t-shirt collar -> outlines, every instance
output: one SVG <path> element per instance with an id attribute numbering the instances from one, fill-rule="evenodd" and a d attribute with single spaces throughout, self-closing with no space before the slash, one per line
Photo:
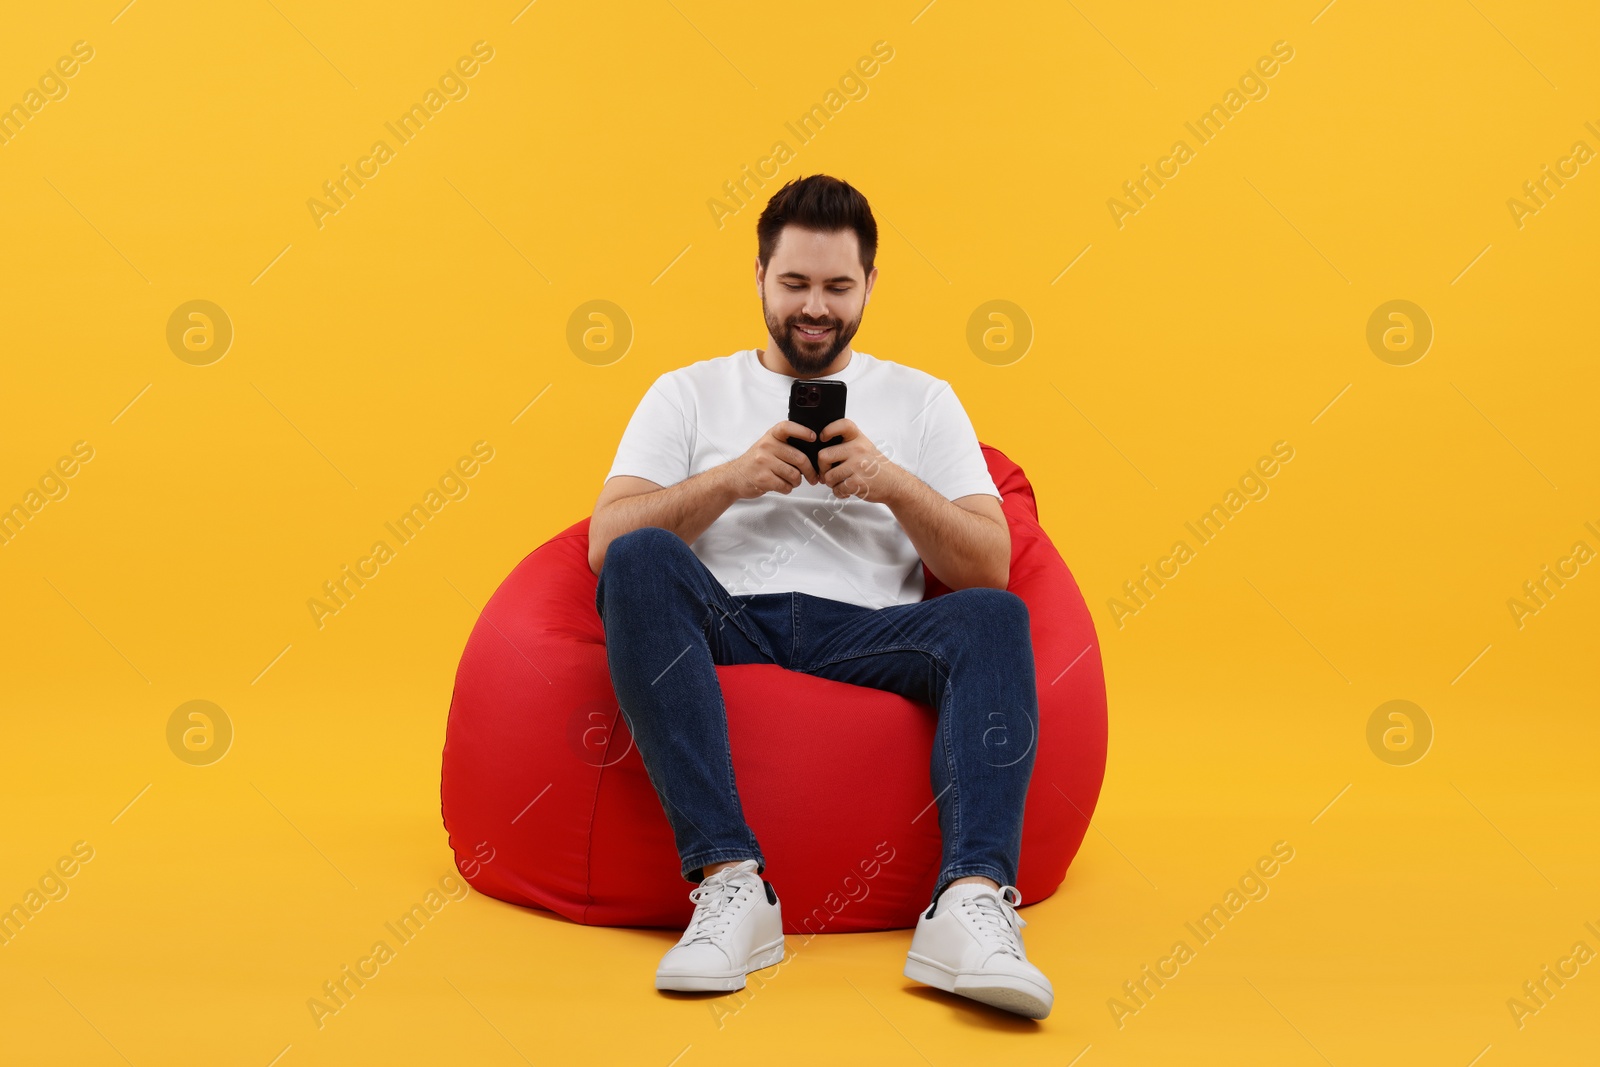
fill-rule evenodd
<path id="1" fill-rule="evenodd" d="M 744 353 L 744 357 L 753 374 L 759 379 L 782 388 L 786 394 L 791 384 L 798 379 L 786 374 L 769 369 L 761 362 L 756 349 L 746 349 Z M 871 357 L 858 350 L 853 350 L 851 358 L 846 367 L 836 374 L 829 376 L 829 380 L 836 380 L 848 383 L 854 381 Z"/>

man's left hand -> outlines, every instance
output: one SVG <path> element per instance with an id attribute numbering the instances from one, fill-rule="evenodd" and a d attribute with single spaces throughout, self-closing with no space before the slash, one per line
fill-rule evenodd
<path id="1" fill-rule="evenodd" d="M 856 496 L 867 501 L 888 504 L 900 491 L 910 473 L 883 455 L 850 419 L 839 419 L 826 426 L 818 437 L 820 441 L 842 436 L 844 441 L 819 450 L 818 463 L 821 483 L 830 487 L 837 498 Z"/>

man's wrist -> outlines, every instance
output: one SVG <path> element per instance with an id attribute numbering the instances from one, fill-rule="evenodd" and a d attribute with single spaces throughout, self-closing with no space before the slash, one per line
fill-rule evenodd
<path id="1" fill-rule="evenodd" d="M 869 480 L 869 500 L 874 500 L 887 506 L 892 510 L 902 506 L 915 491 L 915 477 L 908 471 L 886 459 L 879 463 L 877 472 Z M 875 494 L 874 489 L 880 490 Z"/>
<path id="2" fill-rule="evenodd" d="M 709 469 L 706 473 L 717 495 L 717 500 L 724 510 L 742 497 L 737 480 L 738 476 L 734 461 L 728 461 Z"/>

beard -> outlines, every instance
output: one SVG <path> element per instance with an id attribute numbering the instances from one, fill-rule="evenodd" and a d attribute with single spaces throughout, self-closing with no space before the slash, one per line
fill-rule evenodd
<path id="1" fill-rule="evenodd" d="M 800 376 L 813 376 L 822 373 L 849 344 L 858 331 L 861 321 L 859 313 L 853 322 L 845 323 L 839 320 L 812 321 L 802 315 L 793 316 L 786 322 L 780 321 L 769 312 L 764 292 L 762 298 L 763 315 L 768 330 L 795 373 Z M 832 328 L 831 332 L 821 340 L 812 340 L 803 336 L 794 327 L 798 324 Z"/>

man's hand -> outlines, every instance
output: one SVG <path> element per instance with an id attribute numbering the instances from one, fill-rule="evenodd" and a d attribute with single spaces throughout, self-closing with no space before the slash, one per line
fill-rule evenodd
<path id="1" fill-rule="evenodd" d="M 820 481 L 832 489 L 836 497 L 856 496 L 867 501 L 888 504 L 898 495 L 910 476 L 907 471 L 884 456 L 850 419 L 839 419 L 824 428 L 820 438 L 825 439 L 843 435 L 844 441 L 819 450 Z"/>
<path id="2" fill-rule="evenodd" d="M 725 464 L 727 483 L 740 499 L 756 498 L 768 492 L 789 493 L 804 481 L 814 485 L 818 477 L 806 455 L 786 441 L 791 436 L 809 441 L 816 440 L 816 435 L 811 429 L 785 419 L 759 438 L 742 456 Z"/>

